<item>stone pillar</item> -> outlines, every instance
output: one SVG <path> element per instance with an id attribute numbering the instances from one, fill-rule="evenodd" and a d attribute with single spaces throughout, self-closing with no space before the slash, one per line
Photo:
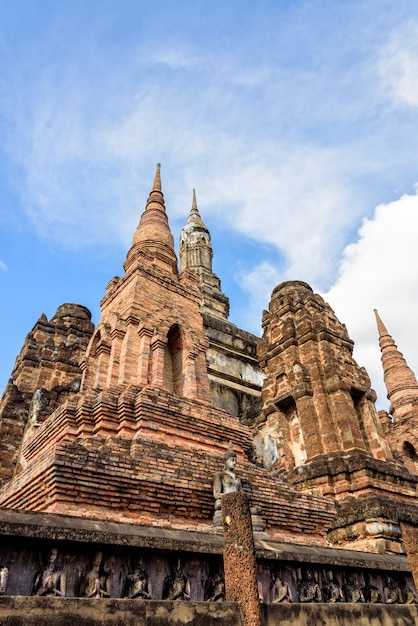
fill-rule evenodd
<path id="1" fill-rule="evenodd" d="M 257 578 L 257 568 L 248 494 L 241 492 L 234 492 L 222 495 L 222 513 L 224 540 L 224 562 L 226 601 L 236 602 L 240 604 L 243 616 L 243 626 L 262 626 Z"/>
<path id="2" fill-rule="evenodd" d="M 416 588 L 418 589 L 418 527 L 414 525 L 405 522 L 401 522 L 400 525 L 402 538 L 411 568 L 412 574 Z"/>

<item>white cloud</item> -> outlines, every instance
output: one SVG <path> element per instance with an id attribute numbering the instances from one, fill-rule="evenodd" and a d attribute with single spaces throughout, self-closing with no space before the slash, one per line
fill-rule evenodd
<path id="1" fill-rule="evenodd" d="M 197 187 L 202 204 L 223 218 L 226 224 L 258 240 L 275 245 L 286 255 L 288 262 L 287 278 L 299 277 L 326 285 L 334 277 L 335 259 L 342 247 L 344 230 L 358 219 L 364 209 L 352 184 L 349 190 L 346 181 L 354 159 L 349 148 L 325 147 L 288 142 L 282 147 L 274 135 L 257 137 L 257 126 L 236 137 L 230 124 L 236 124 L 221 114 L 229 108 L 227 103 L 213 116 L 212 111 L 218 97 L 218 87 L 212 83 L 200 97 L 190 98 L 193 89 L 182 82 L 164 84 L 149 82 L 121 95 L 118 91 L 101 104 L 102 92 L 93 93 L 76 80 L 72 70 L 64 69 L 58 79 L 51 70 L 40 82 L 37 95 L 31 102 L 29 117 L 26 106 L 15 107 L 13 128 L 18 130 L 9 141 L 9 149 L 23 169 L 26 179 L 26 210 L 40 232 L 46 237 L 72 245 L 118 238 L 125 243 L 129 241 L 148 193 L 155 162 L 162 161 L 164 190 L 171 194 L 170 216 L 187 213 L 190 188 Z M 148 179 L 141 177 L 143 171 L 151 172 Z M 335 221 L 335 207 L 339 207 L 339 219 Z M 176 173 L 170 164 L 176 163 Z"/>
<path id="2" fill-rule="evenodd" d="M 254 146 L 250 158 L 241 157 L 239 167 L 228 166 L 227 186 L 218 173 L 210 179 L 209 197 L 217 192 L 218 198 L 212 200 L 220 205 L 219 214 L 223 214 L 225 203 L 235 207 L 228 217 L 236 229 L 257 240 L 273 244 L 286 256 L 287 265 L 282 279 L 297 278 L 326 285 L 335 278 L 335 261 L 343 245 L 343 237 L 348 227 L 352 226 L 364 209 L 364 205 L 354 184 L 349 187 L 345 180 L 347 170 L 351 167 L 349 150 L 287 144 L 286 150 L 271 146 Z M 224 206 L 219 204 L 223 198 Z M 220 188 L 216 189 L 216 180 Z"/>
<path id="3" fill-rule="evenodd" d="M 1 260 L 0 261 L 0 271 L 5 271 L 3 272 L 7 271 L 7 267 L 5 263 Z"/>
<path id="4" fill-rule="evenodd" d="M 378 67 L 384 89 L 388 92 L 391 98 L 397 103 L 401 103 L 416 107 L 418 106 L 418 25 L 415 21 L 410 21 L 399 30 L 394 33 L 389 41 L 382 49 Z"/>
<path id="5" fill-rule="evenodd" d="M 378 394 L 378 404 L 387 408 L 386 391 L 384 386 L 377 332 L 373 309 L 377 309 L 384 323 L 412 369 L 418 374 L 418 272 L 418 195 L 404 195 L 399 200 L 376 207 L 374 218 L 365 220 L 359 232 L 358 241 L 348 246 L 345 251 L 338 280 L 325 296 L 341 321 L 346 323 L 350 337 L 355 341 L 355 357 L 358 363 L 365 366 L 372 379 L 372 383 Z"/>
<path id="6" fill-rule="evenodd" d="M 201 59 L 193 52 L 178 48 L 169 48 L 152 50 L 151 55 L 145 51 L 145 55 L 141 53 L 143 63 L 144 62 L 153 62 L 151 63 L 166 65 L 172 69 L 197 69 L 202 63 Z"/>
<path id="7" fill-rule="evenodd" d="M 320 64 L 302 53 L 296 66 L 288 66 L 290 50 L 281 49 L 279 40 L 268 44 L 263 54 L 248 55 L 253 43 L 248 40 L 248 50 L 221 54 L 214 46 L 209 49 L 181 40 L 152 47 L 142 40 L 119 68 L 116 60 L 107 58 L 106 71 L 94 78 L 84 67 L 66 64 L 37 68 L 36 91 L 28 94 L 25 81 L 16 86 L 7 110 L 13 132 L 9 135 L 8 148 L 24 172 L 26 211 L 42 236 L 58 243 L 84 246 L 94 242 L 122 242 L 127 246 L 149 191 L 155 162 L 162 161 L 163 186 L 170 218 L 188 214 L 190 190 L 196 186 L 200 205 L 230 228 L 262 242 L 274 245 L 287 260 L 278 280 L 301 279 L 325 289 L 335 280 L 340 253 L 362 216 L 370 211 L 375 176 L 381 186 L 386 169 L 395 169 L 392 145 L 375 142 L 383 133 L 372 126 L 372 139 L 358 120 L 373 114 L 374 101 L 369 59 L 360 55 L 351 64 L 344 55 L 330 58 L 328 41 L 318 42 L 316 34 L 310 44 L 319 54 Z M 412 161 L 406 147 L 404 161 Z M 312 29 L 308 20 L 304 26 L 310 34 Z"/>

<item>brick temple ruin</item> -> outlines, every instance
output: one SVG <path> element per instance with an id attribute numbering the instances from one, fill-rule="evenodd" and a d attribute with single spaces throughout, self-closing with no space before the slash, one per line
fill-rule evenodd
<path id="1" fill-rule="evenodd" d="M 26 338 L 0 403 L 0 624 L 30 623 L 61 624 L 242 624 L 239 604 L 229 601 L 224 579 L 222 499 L 228 491 L 248 494 L 255 545 L 257 589 L 263 623 L 384 624 L 417 624 L 418 546 L 418 383 L 376 311 L 376 319 L 391 414 L 377 411 L 368 373 L 353 360 L 353 342 L 329 305 L 303 281 L 288 281 L 276 287 L 262 319 L 263 334 L 261 340 L 228 321 L 229 301 L 212 269 L 212 238 L 199 213 L 194 192 L 190 215 L 180 235 L 179 264 L 168 222 L 158 165 L 153 186 L 123 266 L 124 275 L 111 279 L 101 302 L 101 317 L 95 329 L 88 309 L 81 305 L 63 303 L 49 321 L 43 314 Z"/>

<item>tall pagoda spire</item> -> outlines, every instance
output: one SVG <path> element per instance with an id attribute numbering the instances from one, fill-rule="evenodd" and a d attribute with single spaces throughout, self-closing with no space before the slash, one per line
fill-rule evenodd
<path id="1" fill-rule="evenodd" d="M 197 205 L 195 188 L 193 190 L 192 205 L 188 219 L 180 234 L 180 248 L 179 255 L 181 273 L 186 269 L 191 270 L 197 278 L 202 295 L 201 311 L 224 319 L 228 319 L 229 307 L 229 299 L 221 292 L 220 279 L 212 272 L 212 264 L 213 252 L 210 233 L 201 218 Z"/>
<path id="2" fill-rule="evenodd" d="M 212 272 L 212 262 L 213 252 L 210 234 L 208 229 L 203 222 L 197 207 L 196 194 L 195 189 L 193 189 L 192 204 L 188 220 L 181 232 L 180 237 L 180 265 L 181 271 L 187 268 L 191 269 L 204 268 Z"/>
<path id="3" fill-rule="evenodd" d="M 381 351 L 381 357 L 384 375 L 384 379 L 387 391 L 387 396 L 391 404 L 390 410 L 396 422 L 397 415 L 401 417 L 406 406 L 412 403 L 418 403 L 418 383 L 413 372 L 409 367 L 405 359 L 402 354 L 398 349 L 393 339 L 387 330 L 380 317 L 376 309 L 374 311 L 376 319 L 379 336 L 379 343 Z"/>
<path id="4" fill-rule="evenodd" d="M 205 225 L 202 220 L 197 206 L 196 193 L 195 189 L 193 189 L 192 202 L 192 207 L 190 213 L 188 222 L 196 228 L 199 228 L 206 233 L 208 237 L 208 241 L 210 242 L 210 235 L 209 231 Z"/>
<path id="5" fill-rule="evenodd" d="M 126 261 L 124 266 L 126 270 L 135 259 L 140 251 L 145 252 L 152 255 L 154 263 L 163 269 L 167 270 L 171 273 L 178 274 L 177 259 L 174 248 L 174 240 L 169 225 L 165 208 L 164 197 L 162 192 L 160 170 L 160 163 L 157 164 L 153 186 L 148 198 L 145 210 L 142 215 L 138 226 L 134 234 L 131 248 L 128 253 Z"/>

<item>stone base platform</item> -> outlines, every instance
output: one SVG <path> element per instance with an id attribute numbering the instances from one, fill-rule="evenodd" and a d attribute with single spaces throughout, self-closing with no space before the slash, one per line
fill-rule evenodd
<path id="1" fill-rule="evenodd" d="M 187 623 L 188 626 L 242 626 L 242 619 L 238 604 L 234 603 L 213 603 L 122 600 L 118 599 L 102 600 L 90 600 L 74 598 L 47 598 L 14 596 L 12 597 L 0 597 L 0 625 L 5 626 L 31 626 L 36 623 L 45 626 L 174 626 Z M 373 605 L 343 604 L 334 605 L 326 604 L 295 604 L 291 605 L 266 605 L 262 607 L 262 626 L 305 626 L 309 624 L 322 624 L 322 626 L 400 626 L 418 626 L 418 607 L 414 605 L 388 605 L 378 604 Z"/>
<path id="2" fill-rule="evenodd" d="M 242 621 L 238 605 L 234 603 L 192 602 L 142 601 L 115 599 L 106 600 L 70 598 L 34 597 L 0 597 L 0 625 L 5 626 L 31 626 L 41 624 L 45 626 L 175 626 L 182 623 L 191 626 L 242 626 Z"/>

